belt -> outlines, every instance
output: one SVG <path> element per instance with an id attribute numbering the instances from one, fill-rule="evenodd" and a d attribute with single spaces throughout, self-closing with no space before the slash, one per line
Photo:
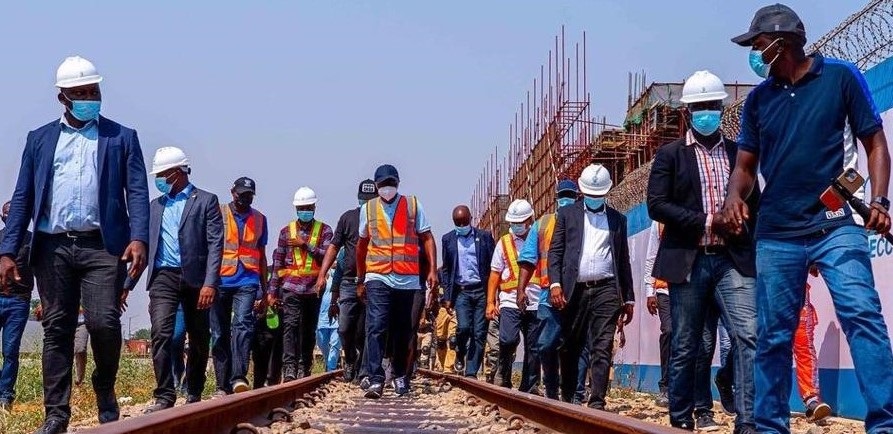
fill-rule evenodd
<path id="1" fill-rule="evenodd" d="M 583 282 L 579 282 L 575 285 L 585 288 L 593 288 L 607 286 L 607 284 L 611 283 L 616 279 L 613 277 L 606 278 L 597 280 Z"/>
<path id="2" fill-rule="evenodd" d="M 835 229 L 837 229 L 836 227 L 834 228 L 823 228 L 803 236 L 804 238 L 809 239 L 819 238 L 823 237 L 831 232 Z"/>
<path id="3" fill-rule="evenodd" d="M 720 244 L 716 244 L 712 245 L 698 246 L 698 252 L 707 255 L 712 255 L 723 254 L 728 251 L 727 246 Z"/>
<path id="4" fill-rule="evenodd" d="M 101 238 L 101 232 L 98 230 L 94 230 L 92 231 L 70 231 L 52 234 L 47 234 L 53 237 L 62 238 L 78 239 L 82 239 Z"/>
<path id="5" fill-rule="evenodd" d="M 483 288 L 483 282 L 479 282 L 479 283 L 470 284 L 466 285 L 455 284 L 454 286 L 459 290 L 473 290 Z"/>
<path id="6" fill-rule="evenodd" d="M 342 277 L 342 283 L 346 282 L 349 283 L 357 284 L 358 282 L 358 278 L 356 277 Z"/>

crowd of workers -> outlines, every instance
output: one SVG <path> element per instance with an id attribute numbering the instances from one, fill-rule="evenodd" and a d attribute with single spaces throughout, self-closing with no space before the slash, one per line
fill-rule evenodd
<path id="1" fill-rule="evenodd" d="M 472 225 L 470 209 L 460 204 L 452 213 L 455 229 L 442 236 L 442 266 L 438 269 L 436 242 L 420 199 L 401 192 L 399 170 L 386 163 L 358 185 L 358 206 L 345 211 L 334 228 L 316 218 L 317 194 L 308 186 L 294 193 L 295 220 L 282 227 L 267 263 L 268 225 L 265 215 L 252 206 L 257 187 L 250 177 L 237 178 L 227 204 L 190 182 L 192 166 L 184 150 L 170 146 L 156 150 L 150 172 L 161 195 L 150 202 L 143 157 L 136 131 L 101 116 L 100 75 L 88 60 L 70 56 L 57 70 L 58 101 L 66 108 L 63 116 L 28 134 L 13 199 L 4 207 L 0 270 L 4 365 L 0 380 L 0 408 L 12 409 L 19 345 L 35 277 L 42 306 L 45 423 L 37 433 L 63 433 L 69 424 L 73 352 L 79 321 L 89 333 L 96 367 L 91 377 L 101 424 L 120 419 L 115 383 L 121 348 L 121 317 L 129 293 L 146 270 L 155 386 L 149 413 L 173 407 L 181 387 L 189 404 L 201 400 L 209 357 L 213 359 L 216 396 L 248 391 L 249 358 L 254 358 L 254 389 L 311 375 L 314 346 L 319 343 L 329 370 L 343 360 L 344 380 L 357 383 L 367 398 L 378 399 L 389 385 L 397 396 L 409 393 L 416 364 L 434 352 L 437 364 L 467 377 L 479 377 L 510 388 L 517 347 L 525 342 L 519 390 L 604 410 L 615 344 L 633 318 L 635 301 L 626 218 L 605 200 L 614 183 L 607 168 L 592 163 L 576 179 L 556 183 L 556 212 L 537 216 L 527 199 L 514 199 L 504 216 L 510 231 L 498 237 Z M 811 419 L 826 417 L 831 409 L 819 399 L 812 333 L 817 318 L 805 296 L 809 270 L 825 279 L 851 349 L 861 392 L 867 404 L 866 428 L 872 433 L 893 432 L 893 356 L 872 275 L 865 229 L 856 225 L 848 207 L 829 211 L 818 202 L 819 195 L 844 166 L 846 126 L 866 149 L 873 196 L 864 227 L 882 234 L 890 229 L 887 194 L 890 160 L 880 118 L 859 72 L 847 63 L 804 52 L 806 30 L 795 13 L 784 5 L 760 8 L 747 32 L 732 41 L 751 48 L 750 64 L 765 81 L 749 94 L 742 113 L 740 138 L 732 140 L 719 132 L 726 87 L 716 75 L 699 70 L 686 81 L 681 100 L 689 112 L 690 132 L 658 150 L 650 176 L 647 203 L 653 226 L 645 282 L 647 311 L 661 316 L 661 390 L 673 427 L 714 431 L 709 371 L 719 323 L 727 333 L 722 372 L 716 379 L 724 411 L 736 414 L 735 433 L 789 431 L 792 349 L 796 331 L 798 382 Z M 434 342 L 418 332 L 436 330 Z M 757 167 L 765 181 L 756 186 Z"/>

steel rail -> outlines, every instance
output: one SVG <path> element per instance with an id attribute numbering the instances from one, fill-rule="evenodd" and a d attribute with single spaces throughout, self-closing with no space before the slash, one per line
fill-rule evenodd
<path id="1" fill-rule="evenodd" d="M 93 434 L 230 434 L 238 424 L 250 423 L 256 426 L 264 426 L 269 425 L 273 409 L 282 408 L 291 411 L 293 402 L 318 388 L 339 374 L 340 370 L 312 376 L 287 383 L 191 404 L 184 405 L 146 415 L 142 415 L 78 431 Z"/>
<path id="2" fill-rule="evenodd" d="M 495 404 L 503 409 L 549 429 L 568 434 L 589 434 L 593 433 L 608 434 L 665 434 L 680 433 L 684 431 L 626 417 L 608 412 L 585 408 L 493 385 L 473 379 L 426 370 L 419 370 L 419 373 L 436 380 L 444 380 L 480 399 Z"/>

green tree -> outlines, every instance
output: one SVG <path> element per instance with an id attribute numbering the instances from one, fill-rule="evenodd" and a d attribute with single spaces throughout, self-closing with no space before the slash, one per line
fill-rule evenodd
<path id="1" fill-rule="evenodd" d="M 151 338 L 150 330 L 148 329 L 143 328 L 138 330 L 133 334 L 132 339 L 140 339 L 147 340 Z"/>

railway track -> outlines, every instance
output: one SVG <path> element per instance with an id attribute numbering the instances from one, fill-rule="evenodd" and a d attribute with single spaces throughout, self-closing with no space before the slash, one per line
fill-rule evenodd
<path id="1" fill-rule="evenodd" d="M 388 390 L 380 400 L 364 399 L 357 387 L 338 381 L 340 371 L 316 375 L 297 381 L 127 419 L 77 432 L 95 434 L 142 433 L 167 434 L 332 433 L 422 433 L 439 432 L 464 434 L 498 432 L 535 433 L 652 433 L 656 434 L 680 432 L 670 428 L 611 413 L 592 410 L 456 376 L 421 370 L 410 397 L 398 397 Z"/>

